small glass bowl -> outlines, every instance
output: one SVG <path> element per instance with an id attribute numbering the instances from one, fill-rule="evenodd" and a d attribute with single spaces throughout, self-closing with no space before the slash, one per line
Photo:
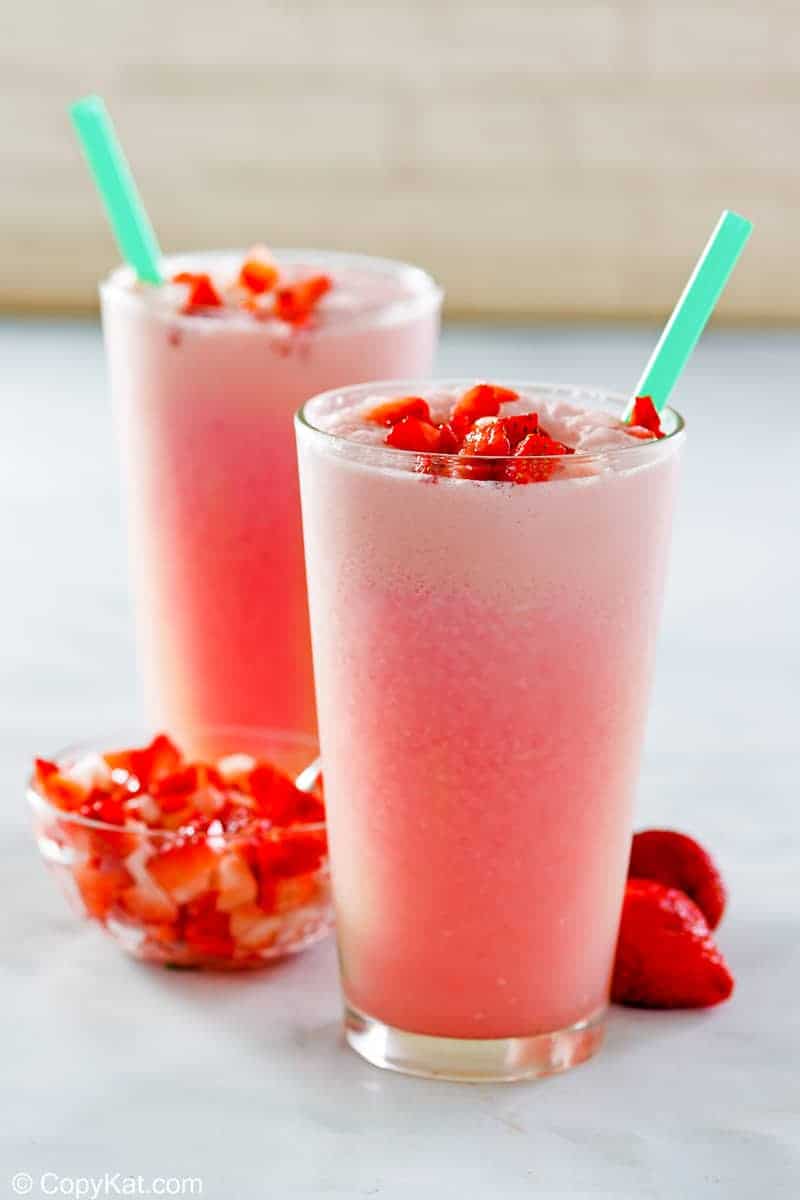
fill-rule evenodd
<path id="1" fill-rule="evenodd" d="M 98 922 L 133 957 L 163 965 L 231 970 L 256 967 L 301 950 L 326 936 L 333 924 L 325 823 L 272 827 L 262 820 L 235 831 L 185 833 L 116 825 L 60 810 L 44 795 L 32 775 L 26 787 L 39 851 L 79 916 Z M 293 778 L 317 756 L 317 745 L 313 738 L 270 730 L 219 728 L 200 731 L 179 743 L 181 748 L 206 758 L 241 753 L 268 760 Z M 142 738 L 128 733 L 118 738 L 70 746 L 54 758 L 64 768 L 89 755 L 144 743 Z M 147 868 L 157 867 L 158 882 Z"/>

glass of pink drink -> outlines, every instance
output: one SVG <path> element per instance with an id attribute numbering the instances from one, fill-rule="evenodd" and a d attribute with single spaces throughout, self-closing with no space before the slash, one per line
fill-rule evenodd
<path id="1" fill-rule="evenodd" d="M 386 446 L 387 429 L 364 419 L 389 397 L 421 395 L 441 422 L 468 383 L 427 384 L 416 381 L 330 391 L 306 404 L 296 422 L 321 745 L 348 1040 L 370 1062 L 410 1073 L 461 1079 L 519 1079 L 562 1070 L 590 1056 L 601 1042 L 630 842 L 632 809 L 666 563 L 683 423 L 667 409 L 661 439 L 621 425 L 618 396 L 539 384 L 513 385 L 521 399 L 502 404 L 505 416 L 536 411 L 548 434 L 576 452 L 538 458 L 438 456 Z"/>
<path id="2" fill-rule="evenodd" d="M 161 263 L 166 280 L 183 271 L 207 272 L 225 304 L 186 310 L 187 286 L 174 283 L 154 288 L 136 284 L 129 268 L 116 270 L 101 287 L 103 321 L 113 395 L 123 446 L 138 630 L 149 717 L 180 740 L 197 727 L 230 724 L 310 732 L 316 729 L 292 414 L 301 403 L 320 390 L 374 377 L 429 372 L 437 340 L 441 292 L 429 276 L 412 266 L 364 256 L 314 251 L 288 251 L 275 254 L 281 285 L 324 274 L 332 284 L 307 321 L 292 323 L 272 315 L 273 292 L 254 295 L 235 285 L 245 254 L 214 252 L 177 256 Z"/>

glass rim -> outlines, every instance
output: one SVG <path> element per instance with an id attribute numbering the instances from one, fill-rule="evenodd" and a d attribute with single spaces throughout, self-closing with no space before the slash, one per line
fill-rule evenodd
<path id="1" fill-rule="evenodd" d="M 60 809 L 47 797 L 37 784 L 35 772 L 29 772 L 26 781 L 26 798 L 32 810 L 46 813 L 61 821 L 106 833 L 167 841 L 185 840 L 190 836 L 199 836 L 225 842 L 233 840 L 246 834 L 246 829 L 230 832 L 209 833 L 206 829 L 198 834 L 190 835 L 178 829 L 172 830 L 152 828 L 143 824 L 139 826 L 121 825 L 86 817 L 77 812 Z M 230 734 L 243 734 L 294 743 L 299 750 L 301 745 L 307 747 L 313 756 L 319 749 L 318 739 L 309 734 L 268 727 L 233 725 L 199 726 L 192 732 L 211 735 Z M 60 766 L 66 763 L 68 758 L 88 753 L 103 754 L 102 745 L 108 747 L 114 743 L 103 738 L 82 739 L 55 752 L 51 760 Z M 271 826 L 263 832 L 277 841 L 286 835 L 292 835 L 298 832 L 319 833 L 326 831 L 327 823 L 323 821 L 281 826 Z M 120 734 L 120 739 L 130 737 L 130 729 Z M 267 819 L 254 817 L 253 824 Z M 115 738 L 114 732 L 110 730 L 109 739 Z"/>
<path id="2" fill-rule="evenodd" d="M 674 420 L 674 426 L 660 438 L 643 439 L 631 438 L 631 445 L 615 446 L 600 450 L 576 451 L 568 455 L 467 455 L 396 448 L 385 444 L 360 442 L 345 434 L 322 428 L 312 422 L 307 411 L 310 406 L 337 396 L 359 394 L 364 398 L 383 395 L 381 389 L 396 388 L 396 395 L 425 395 L 426 390 L 465 389 L 489 381 L 476 377 L 446 377 L 442 378 L 383 380 L 329 389 L 310 398 L 295 413 L 295 425 L 329 440 L 332 444 L 349 447 L 366 459 L 381 456 L 387 461 L 392 458 L 399 463 L 421 459 L 446 462 L 455 458 L 467 463 L 550 461 L 563 464 L 599 462 L 619 459 L 679 441 L 686 428 L 685 420 L 679 410 L 667 405 L 660 415 L 669 414 Z M 630 398 L 621 393 L 601 387 L 536 380 L 492 379 L 492 385 L 520 391 L 542 392 L 602 399 L 620 407 L 626 406 Z M 474 478 L 471 482 L 485 482 Z"/>
<path id="3" fill-rule="evenodd" d="M 332 337 L 361 328 L 383 327 L 398 324 L 441 306 L 445 294 L 443 288 L 430 273 L 420 266 L 400 260 L 363 253 L 325 249 L 278 247 L 270 250 L 277 262 L 304 264 L 330 269 L 354 267 L 376 276 L 385 275 L 409 285 L 408 294 L 393 298 L 367 312 L 342 314 L 331 324 L 318 326 L 309 331 L 313 337 Z M 265 332 L 269 327 L 267 322 L 256 319 L 248 312 L 230 309 L 222 319 L 218 314 L 201 312 L 185 313 L 178 310 L 164 310 L 146 305 L 142 293 L 129 286 L 135 279 L 133 267 L 122 262 L 109 272 L 97 285 L 101 299 L 121 300 L 156 317 L 189 327 L 218 332 L 233 325 L 237 328 Z M 161 261 L 170 272 L 205 265 L 245 259 L 247 248 L 193 250 L 164 255 Z"/>

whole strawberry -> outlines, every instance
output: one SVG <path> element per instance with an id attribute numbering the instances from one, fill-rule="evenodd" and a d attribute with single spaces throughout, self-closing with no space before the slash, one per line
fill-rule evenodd
<path id="1" fill-rule="evenodd" d="M 669 830 L 653 829 L 634 834 L 628 873 L 628 877 L 656 881 L 685 892 L 703 912 L 710 929 L 715 929 L 720 921 L 726 905 L 727 895 L 720 873 L 709 854 L 698 842 L 684 834 Z"/>
<path id="2" fill-rule="evenodd" d="M 712 1006 L 728 998 L 734 988 L 734 980 L 712 937 L 704 915 L 695 903 L 682 891 L 650 880 L 629 879 L 626 887 L 611 992 L 613 1001 L 621 1004 L 654 1008 L 688 1008 Z"/>

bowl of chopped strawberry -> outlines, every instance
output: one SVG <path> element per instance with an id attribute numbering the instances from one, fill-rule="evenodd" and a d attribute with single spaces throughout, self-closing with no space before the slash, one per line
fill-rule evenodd
<path id="1" fill-rule="evenodd" d="M 202 757 L 186 754 L 163 732 L 143 746 L 122 749 L 86 744 L 71 747 L 51 759 L 36 759 L 28 787 L 38 848 L 80 915 L 99 924 L 136 958 L 165 965 L 224 969 L 251 968 L 298 951 L 325 936 L 333 925 L 321 776 L 298 788 L 294 777 L 316 757 L 316 743 L 302 736 L 255 730 L 202 731 L 193 742 L 204 748 Z"/>

